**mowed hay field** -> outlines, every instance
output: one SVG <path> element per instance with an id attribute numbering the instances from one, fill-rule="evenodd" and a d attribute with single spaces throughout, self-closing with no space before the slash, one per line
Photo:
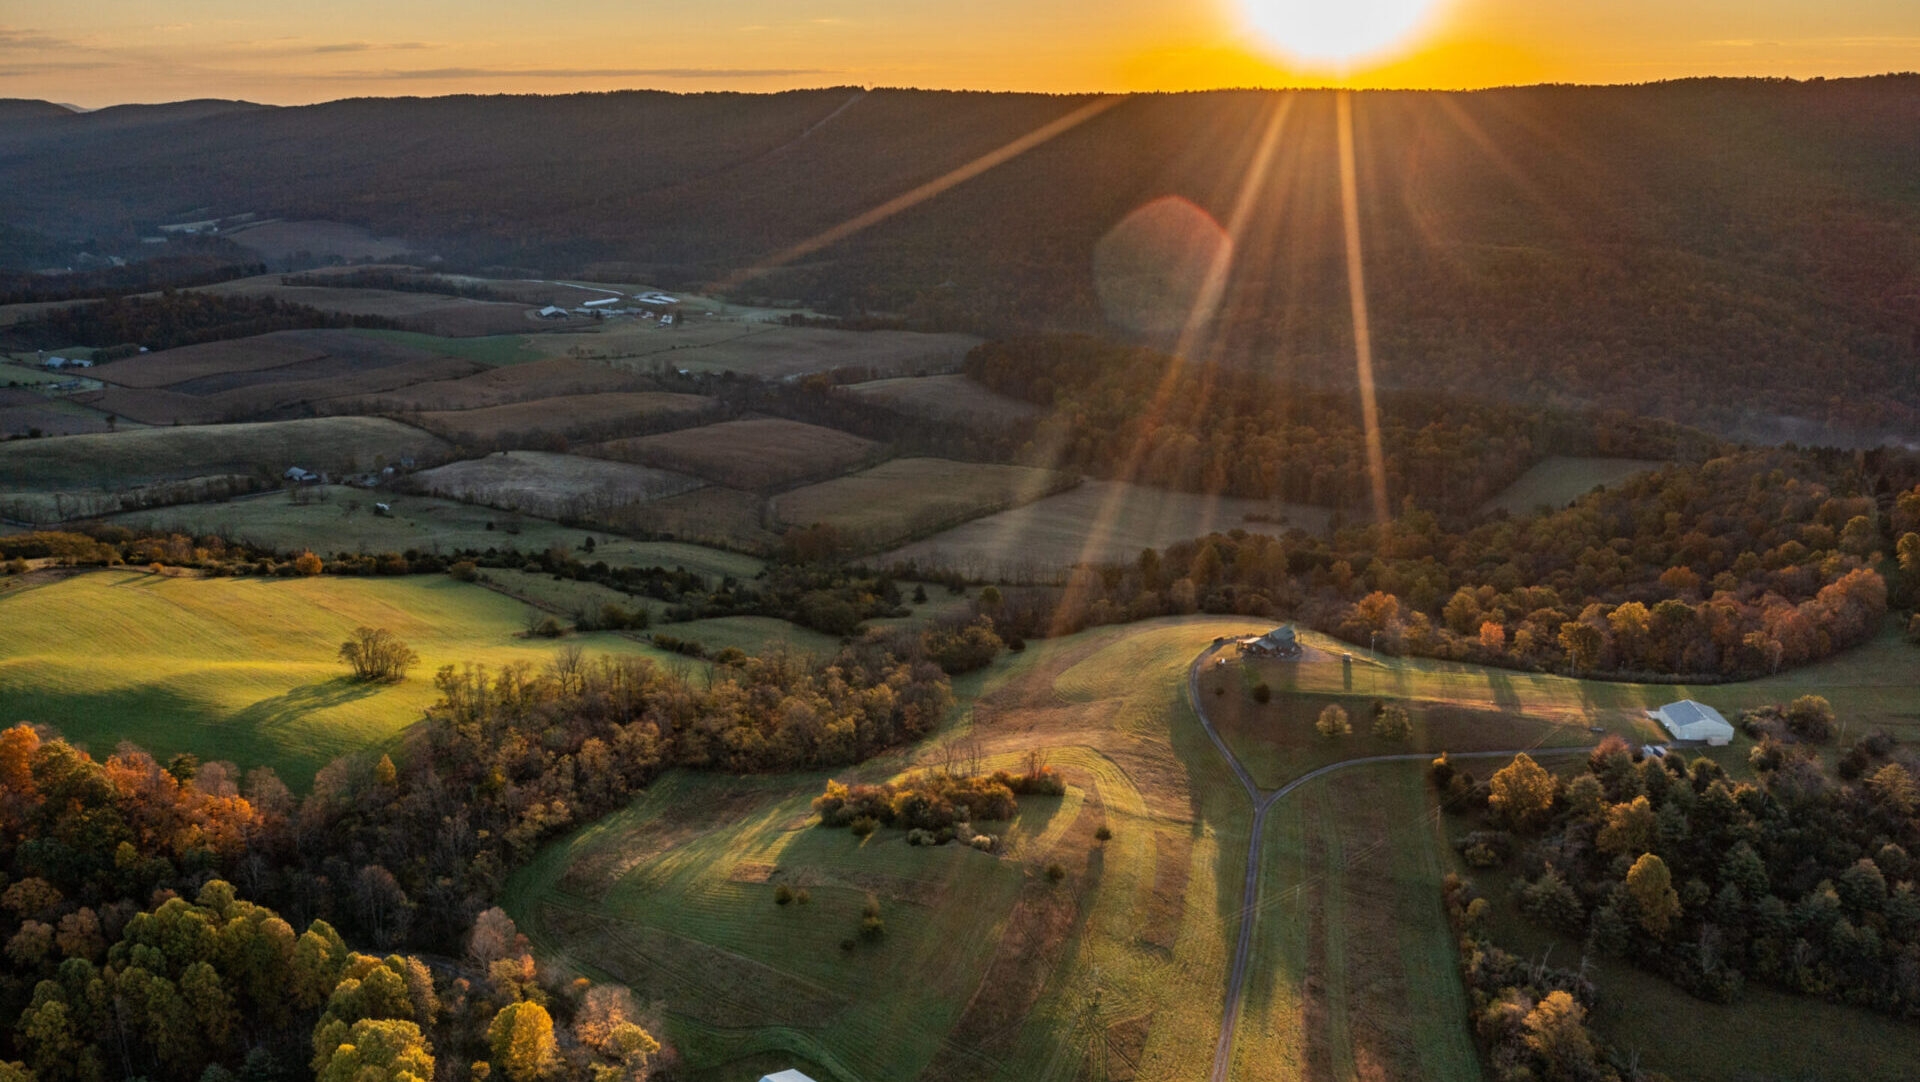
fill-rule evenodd
<path id="1" fill-rule="evenodd" d="M 976 576 L 1014 579 L 1051 578 L 1080 561 L 1131 561 L 1144 550 L 1236 528 L 1276 535 L 1296 527 L 1315 533 L 1324 531 L 1329 516 L 1327 510 L 1296 505 L 1169 491 L 1113 481 L 1088 480 L 1068 491 L 956 526 L 888 553 L 887 562 L 911 560 L 925 566 L 957 569 Z M 1250 513 L 1279 521 L 1246 521 Z"/>
<path id="2" fill-rule="evenodd" d="M 0 443 L 0 491 L 116 490 L 161 481 L 227 474 L 277 477 L 290 466 L 333 472 L 370 468 L 377 460 L 396 461 L 404 457 L 431 459 L 450 450 L 443 441 L 418 429 L 380 418 L 341 417 L 230 425 L 169 427 Z"/>
<path id="3" fill-rule="evenodd" d="M 1437 815 L 1419 763 L 1361 765 L 1306 784 L 1276 805 L 1267 819 L 1253 952 L 1229 1078 L 1242 1082 L 1276 1079 L 1420 1079 L 1435 1082 L 1477 1082 L 1485 1076 L 1467 1024 L 1468 1000 L 1459 975 L 1456 941 L 1438 899 L 1447 864 L 1435 824 Z"/>
<path id="4" fill-rule="evenodd" d="M 544 662 L 559 643 L 516 638 L 524 623 L 525 605 L 448 577 L 266 579 L 174 577 L 121 569 L 54 579 L 42 572 L 0 595 L 0 618 L 11 631 L 0 644 L 0 722 L 43 721 L 101 756 L 128 739 L 161 756 L 185 751 L 250 767 L 270 764 L 295 788 L 305 788 L 318 768 L 340 755 L 379 743 L 416 721 L 435 698 L 431 675 L 440 664 Z M 386 627 L 421 654 L 421 663 L 403 684 L 371 685 L 351 681 L 336 656 L 339 645 L 359 625 Z M 639 643 L 617 636 L 595 635 L 569 639 L 591 651 L 653 654 Z"/>
<path id="5" fill-rule="evenodd" d="M 548 518 L 602 518 L 628 505 L 643 503 L 695 489 L 702 483 L 697 479 L 640 466 L 545 452 L 520 451 L 455 462 L 413 475 L 410 482 L 435 495 Z"/>
<path id="6" fill-rule="evenodd" d="M 791 526 L 830 525 L 859 546 L 878 547 L 934 532 L 985 514 L 1037 500 L 1075 484 L 1075 477 L 1033 467 L 968 463 L 932 458 L 908 458 L 891 461 L 860 473 L 801 488 L 774 498 L 775 516 Z"/>
<path id="7" fill-rule="evenodd" d="M 424 412 L 411 417 L 415 423 L 456 443 L 472 446 L 516 445 L 544 439 L 581 440 L 602 439 L 686 424 L 716 408 L 713 400 L 697 395 L 660 392 L 614 392 L 556 396 L 483 408 Z"/>
<path id="8" fill-rule="evenodd" d="M 754 418 L 701 426 L 658 435 L 613 441 L 585 449 L 586 454 L 691 474 L 721 485 L 744 490 L 765 490 L 836 475 L 872 460 L 881 451 L 878 443 L 834 429 L 782 419 Z"/>
<path id="9" fill-rule="evenodd" d="M 1039 406 L 992 391 L 962 375 L 946 375 L 890 378 L 859 383 L 841 388 L 843 392 L 884 405 L 903 414 L 979 426 L 1001 425 L 1032 419 L 1043 412 Z"/>
<path id="10" fill-rule="evenodd" d="M 1539 462 L 1487 503 L 1488 509 L 1501 508 L 1516 516 L 1532 515 L 1541 508 L 1560 509 L 1599 486 L 1612 486 L 1638 474 L 1660 469 L 1663 462 L 1619 458 L 1554 456 Z"/>
<path id="11" fill-rule="evenodd" d="M 1194 619 L 1106 629 L 1038 643 L 956 683 L 961 704 L 947 730 L 927 745 L 840 773 L 846 779 L 877 780 L 942 763 L 948 746 L 979 755 L 984 766 L 1018 769 L 1035 748 L 1069 781 L 1065 798 L 1025 798 L 1015 821 L 976 825 L 1005 838 L 1002 853 L 906 845 L 902 831 L 883 829 L 867 840 L 815 826 L 809 807 L 826 776 L 744 779 L 674 773 L 625 810 L 552 845 L 511 880 L 504 903 L 546 957 L 581 972 L 645 988 L 664 1002 L 668 1030 L 695 1080 L 739 1078 L 748 1065 L 797 1062 L 822 1082 L 880 1079 L 1078 1079 L 1090 1077 L 1092 1036 L 1104 1036 L 1102 1074 L 1146 1080 L 1192 1079 L 1212 1055 L 1236 921 L 1250 811 L 1184 701 L 1185 666 L 1215 636 L 1245 630 L 1245 621 Z M 887 934 L 877 944 L 859 939 L 860 909 L 869 894 L 878 899 Z M 776 906 L 772 894 L 780 883 L 810 891 L 809 905 Z M 1097 987 L 1101 1006 L 1089 1016 L 1085 1002 Z M 1056 862 L 1065 874 L 1057 884 L 1045 872 Z"/>

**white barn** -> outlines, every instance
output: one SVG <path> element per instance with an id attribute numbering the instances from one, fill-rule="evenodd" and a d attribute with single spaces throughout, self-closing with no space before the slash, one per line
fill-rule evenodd
<path id="1" fill-rule="evenodd" d="M 1714 746 L 1724 746 L 1730 743 L 1734 734 L 1733 726 L 1714 708 L 1690 699 L 1669 704 L 1657 710 L 1645 712 L 1649 718 L 1659 723 L 1675 740 Z"/>
<path id="2" fill-rule="evenodd" d="M 815 1082 L 811 1077 L 795 1069 L 785 1069 L 772 1074 L 765 1075 L 760 1078 L 758 1082 Z"/>

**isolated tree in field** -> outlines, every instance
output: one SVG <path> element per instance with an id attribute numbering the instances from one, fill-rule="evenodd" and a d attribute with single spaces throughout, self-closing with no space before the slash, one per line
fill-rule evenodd
<path id="1" fill-rule="evenodd" d="M 502 1007 L 488 1027 L 488 1040 L 492 1056 L 491 1064 L 512 1082 L 534 1082 L 551 1068 L 557 1052 L 551 1017 L 544 1007 L 528 1000 Z"/>
<path id="2" fill-rule="evenodd" d="M 1489 804 L 1495 814 L 1515 829 L 1529 829 L 1543 822 L 1551 809 L 1554 797 L 1554 782 L 1552 776 L 1529 756 L 1523 753 L 1517 756 L 1509 765 L 1494 773 L 1490 781 Z"/>
<path id="3" fill-rule="evenodd" d="M 356 678 L 365 681 L 397 682 L 405 679 L 408 670 L 419 661 L 419 655 L 385 628 L 376 629 L 363 626 L 355 629 L 351 637 L 341 645 L 338 657 L 351 667 Z"/>
<path id="4" fill-rule="evenodd" d="M 1389 703 L 1382 707 L 1374 721 L 1374 734 L 1380 738 L 1397 741 L 1403 741 L 1409 739 L 1412 733 L 1412 725 L 1409 711 L 1403 704 Z"/>
<path id="5" fill-rule="evenodd" d="M 1657 935 L 1664 934 L 1672 921 L 1681 911 L 1680 900 L 1672 885 L 1671 874 L 1665 862 L 1657 855 L 1645 853 L 1635 862 L 1626 876 L 1626 888 L 1641 926 L 1649 932 Z"/>
<path id="6" fill-rule="evenodd" d="M 1348 714 L 1339 704 L 1329 704 L 1321 713 L 1316 723 L 1316 729 L 1324 737 L 1335 738 L 1351 734 L 1352 729 Z"/>

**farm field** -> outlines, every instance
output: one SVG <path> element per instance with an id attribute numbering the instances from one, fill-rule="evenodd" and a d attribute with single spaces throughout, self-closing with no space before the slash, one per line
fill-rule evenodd
<path id="1" fill-rule="evenodd" d="M 510 366 L 555 356 L 560 349 L 555 343 L 574 341 L 556 336 L 530 336 L 515 334 L 466 337 L 449 337 L 416 332 L 379 329 L 355 329 L 351 333 L 376 340 L 466 359 L 492 367 Z"/>
<path id="2" fill-rule="evenodd" d="M 155 483 L 224 475 L 257 478 L 275 477 L 292 465 L 318 471 L 343 472 L 408 457 L 431 459 L 446 454 L 446 444 L 427 433 L 382 418 L 344 417 L 230 425 L 167 427 L 0 443 L 0 493 L 92 492 L 104 495 Z"/>
<path id="3" fill-rule="evenodd" d="M 1560 509 L 1598 486 L 1612 486 L 1638 474 L 1658 469 L 1664 464 L 1656 461 L 1618 458 L 1553 456 L 1539 462 L 1487 503 L 1488 509 L 1501 508 L 1516 516 L 1530 516 L 1542 507 Z"/>
<path id="4" fill-rule="evenodd" d="M 953 369 L 981 339 L 969 335 L 887 331 L 854 331 L 717 320 L 696 320 L 674 328 L 660 328 L 652 323 L 616 323 L 603 328 L 592 338 L 592 345 L 631 371 L 647 372 L 661 366 L 713 373 L 732 372 L 768 379 L 782 379 L 823 372 L 849 371 L 875 378 Z"/>
<path id="5" fill-rule="evenodd" d="M 511 879 L 504 903 L 546 957 L 585 973 L 656 990 L 666 1002 L 668 1031 L 696 1079 L 738 1078 L 750 1066 L 798 1061 L 817 1079 L 1084 1079 L 1094 1053 L 1113 1078 L 1187 1079 L 1212 1053 L 1238 904 L 1249 809 L 1184 702 L 1186 663 L 1216 635 L 1249 631 L 1247 621 L 1187 618 L 1039 642 L 955 683 L 961 704 L 941 738 L 837 774 L 870 781 L 940 764 L 950 751 L 1016 769 L 1035 748 L 1069 780 L 1065 798 L 1028 798 L 1012 823 L 979 825 L 1005 838 L 1003 855 L 906 846 L 900 831 L 883 829 L 867 840 L 814 826 L 808 806 L 826 775 L 746 779 L 674 773 L 623 811 L 555 843 Z M 886 938 L 841 950 L 869 893 L 880 901 Z M 810 905 L 777 907 L 771 896 L 778 883 L 809 889 Z M 1066 873 L 1056 885 L 1043 872 L 1056 861 Z M 1114 835 L 1102 844 L 1092 834 L 1104 823 Z M 1100 1008 L 1085 1008 L 1097 985 Z"/>
<path id="6" fill-rule="evenodd" d="M 655 621 L 659 620 L 660 603 L 644 597 L 637 597 L 599 584 L 556 577 L 542 572 L 488 567 L 481 572 L 477 584 L 569 622 L 577 612 L 598 615 L 607 604 L 619 605 L 623 610 L 645 609 Z"/>
<path id="7" fill-rule="evenodd" d="M 780 649 L 824 659 L 832 657 L 842 647 L 839 639 L 774 617 L 758 616 L 730 616 L 675 623 L 656 623 L 651 630 L 678 639 L 698 642 L 711 653 L 730 647 L 735 647 L 751 655 L 761 655 Z"/>
<path id="8" fill-rule="evenodd" d="M 479 447 L 493 447 L 504 443 L 517 446 L 533 440 L 552 439 L 571 441 L 603 439 L 692 423 L 694 419 L 714 408 L 713 400 L 695 395 L 660 392 L 621 392 L 562 395 L 481 408 L 426 412 L 413 416 L 413 422 L 455 443 Z"/>
<path id="9" fill-rule="evenodd" d="M 264 579 L 171 577 L 142 571 L 108 570 L 61 578 L 38 572 L 0 594 L 0 618 L 12 631 L 0 645 L 0 697 L 7 725 L 20 720 L 45 722 L 103 757 L 121 740 L 133 740 L 160 757 L 183 751 L 248 767 L 270 765 L 297 790 L 307 787 L 316 769 L 340 755 L 378 744 L 415 722 L 435 697 L 431 675 L 441 664 L 543 662 L 558 644 L 515 637 L 524 625 L 524 605 L 448 577 Z M 354 626 L 387 627 L 419 652 L 422 661 L 409 680 L 396 685 L 367 685 L 348 680 L 335 652 Z M 570 637 L 590 651 L 662 655 L 619 635 Z"/>
<path id="10" fill-rule="evenodd" d="M 410 482 L 435 495 L 548 518 L 596 516 L 604 517 L 626 506 L 689 491 L 700 486 L 699 480 L 661 470 L 570 455 L 520 450 L 460 461 L 412 475 Z"/>
<path id="11" fill-rule="evenodd" d="M 761 491 L 840 474 L 875 458 L 881 447 L 872 441 L 833 429 L 776 418 L 751 418 L 677 430 L 670 433 L 613 441 L 582 450 L 587 454 L 690 474 L 730 488 Z"/>
<path id="12" fill-rule="evenodd" d="M 845 386 L 842 391 L 886 406 L 904 414 L 983 427 L 1019 422 L 1040 416 L 1044 411 L 1034 404 L 994 392 L 962 375 L 942 375 L 881 379 Z"/>
<path id="13" fill-rule="evenodd" d="M 200 291 L 222 295 L 265 297 L 341 314 L 379 316 L 402 321 L 409 329 L 446 336 L 478 336 L 521 333 L 532 328 L 525 304 L 485 301 L 434 294 L 371 289 L 284 285 L 278 273 L 196 287 Z"/>
<path id="14" fill-rule="evenodd" d="M 335 402 L 362 412 L 424 412 L 470 410 L 507 405 L 545 398 L 648 390 L 650 381 L 607 367 L 569 358 L 548 358 L 519 361 L 491 368 L 463 378 L 417 383 L 397 390 Z M 491 338 L 470 341 L 498 341 Z M 450 343 L 461 339 L 441 339 Z"/>
<path id="15" fill-rule="evenodd" d="M 409 248 L 403 240 L 377 237 L 365 229 L 344 223 L 327 221 L 276 221 L 227 230 L 226 237 L 241 246 L 252 250 L 268 263 L 283 263 L 302 251 L 317 258 L 336 257 L 351 262 L 367 259 L 386 259 L 405 253 Z"/>
<path id="16" fill-rule="evenodd" d="M 160 389 L 107 388 L 83 398 L 91 407 L 151 425 L 206 424 L 267 418 L 299 412 L 349 413 L 358 411 L 335 408 L 332 399 L 394 390 L 423 382 L 453 380 L 472 374 L 478 366 L 456 358 L 423 354 L 419 358 L 352 372 L 340 371 L 335 357 L 297 363 L 273 371 L 210 377 Z"/>
<path id="17" fill-rule="evenodd" d="M 611 528 L 668 536 L 692 542 L 768 553 L 781 540 L 768 513 L 768 500 L 757 494 L 719 486 L 709 485 L 682 494 L 620 509 L 607 516 Z"/>
<path id="18" fill-rule="evenodd" d="M 103 414 L 62 398 L 55 398 L 24 388 L 0 388 L 0 436 L 27 436 L 36 433 L 47 436 L 57 436 L 108 432 L 110 428 Z"/>
<path id="19" fill-rule="evenodd" d="M 781 521 L 794 526 L 828 525 L 858 546 L 877 548 L 936 531 L 985 514 L 1037 500 L 1075 483 L 1069 475 L 1031 467 L 967 463 L 931 458 L 896 459 L 860 473 L 801 488 L 774 498 L 775 516 Z"/>
<path id="20" fill-rule="evenodd" d="M 155 388 L 211 376 L 270 370 L 299 362 L 317 360 L 329 355 L 318 336 L 329 332 L 291 331 L 270 333 L 249 338 L 221 340 L 140 355 L 99 365 L 88 374 L 114 385 L 133 388 Z"/>
<path id="21" fill-rule="evenodd" d="M 1468 999 L 1458 973 L 1457 943 L 1438 900 L 1448 863 L 1434 827 L 1437 814 L 1419 763 L 1361 765 L 1305 785 L 1276 804 L 1267 822 L 1253 954 L 1230 1078 L 1244 1082 L 1274 1078 L 1367 1078 L 1478 1082 L 1484 1075 L 1467 1023 Z"/>
<path id="22" fill-rule="evenodd" d="M 956 569 L 973 576 L 1015 580 L 1052 579 L 1077 562 L 1132 560 L 1143 550 L 1235 528 L 1277 535 L 1297 526 L 1314 533 L 1324 531 L 1329 515 L 1324 509 L 1170 491 L 1112 481 L 1085 480 L 1074 489 L 962 524 L 889 552 L 887 562 L 912 560 L 924 566 Z M 1245 521 L 1247 513 L 1279 518 L 1280 523 Z"/>
<path id="23" fill-rule="evenodd" d="M 218 535 L 283 552 L 309 549 L 326 555 L 338 552 L 444 552 L 495 549 L 539 553 L 558 545 L 578 553 L 588 535 L 596 538 L 594 557 L 613 566 L 680 567 L 714 578 L 755 576 L 764 565 L 754 557 L 682 543 L 637 541 L 561 526 L 551 521 L 435 497 L 363 490 L 342 486 L 309 487 L 310 501 L 301 505 L 279 495 L 222 503 L 182 505 L 113 515 L 106 521 L 134 528 L 155 528 L 197 536 Z M 390 502 L 391 516 L 374 515 L 370 506 L 376 501 Z M 361 506 L 349 514 L 347 505 L 355 500 Z"/>

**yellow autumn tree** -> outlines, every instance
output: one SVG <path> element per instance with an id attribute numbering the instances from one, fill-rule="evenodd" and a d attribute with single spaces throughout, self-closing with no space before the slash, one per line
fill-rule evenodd
<path id="1" fill-rule="evenodd" d="M 1516 829 L 1528 829 L 1543 822 L 1551 810 L 1554 797 L 1554 782 L 1552 776 L 1531 757 L 1522 752 L 1507 766 L 1494 773 L 1490 780 L 1489 804 L 1495 814 Z"/>
<path id="2" fill-rule="evenodd" d="M 557 1055 L 551 1015 L 544 1008 L 533 1002 L 523 1001 L 503 1007 L 495 1016 L 488 1028 L 491 1063 L 496 1071 L 501 1072 L 512 1082 L 534 1082 L 548 1073 Z"/>
<path id="3" fill-rule="evenodd" d="M 1645 930 L 1656 935 L 1664 934 L 1681 910 L 1680 901 L 1673 887 L 1670 870 L 1660 857 L 1651 853 L 1645 853 L 1633 864 L 1626 877 L 1626 890 L 1632 901 L 1639 922 Z"/>

